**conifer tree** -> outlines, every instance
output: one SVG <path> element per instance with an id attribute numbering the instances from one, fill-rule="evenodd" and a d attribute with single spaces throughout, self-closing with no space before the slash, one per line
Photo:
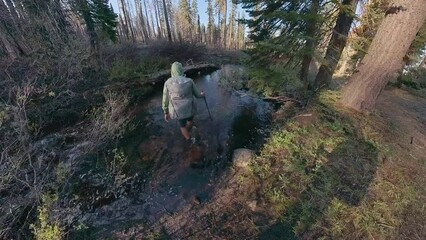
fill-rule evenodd
<path id="1" fill-rule="evenodd" d="M 93 2 L 91 6 L 93 12 L 92 16 L 94 21 L 96 25 L 100 26 L 101 31 L 111 40 L 114 42 L 118 41 L 117 40 L 117 33 L 116 29 L 117 25 L 117 16 L 114 12 L 112 8 L 108 4 L 108 0 L 92 0 Z"/>
<path id="2" fill-rule="evenodd" d="M 268 67 L 271 61 L 278 62 L 284 67 L 299 68 L 302 76 L 306 82 L 306 75 L 311 57 L 313 53 L 318 36 L 314 30 L 319 29 L 322 23 L 316 15 L 321 12 L 325 2 L 324 0 L 317 1 L 297 0 L 270 1 L 264 0 L 241 0 L 243 7 L 248 10 L 250 18 L 243 21 L 249 29 L 249 37 L 255 48 L 251 51 L 253 60 L 259 64 Z M 303 61 L 304 63 L 304 68 L 300 69 Z"/>
<path id="3" fill-rule="evenodd" d="M 407 53 L 418 32 L 426 21 L 426 1 L 422 0 L 395 0 L 393 8 L 388 9 L 385 18 L 380 25 L 376 34 L 366 55 L 349 81 L 343 90 L 342 100 L 342 104 L 357 111 L 368 111 L 373 108 L 377 98 L 384 87 L 386 86 L 387 82 L 397 77 L 404 65 L 404 57 Z"/>
<path id="4" fill-rule="evenodd" d="M 193 27 L 197 26 L 194 30 L 193 32 L 195 36 L 194 37 L 194 38 L 198 43 L 199 39 L 199 33 L 198 22 L 199 24 L 198 17 L 198 5 L 197 0 L 193 0 L 191 6 L 191 17 L 193 22 L 192 25 Z"/>
<path id="5" fill-rule="evenodd" d="M 189 2 L 189 0 L 180 0 L 179 2 L 179 6 L 178 17 L 181 27 L 182 34 L 186 41 L 192 41 L 193 31 L 193 22 L 192 18 L 191 9 Z"/>
<path id="6" fill-rule="evenodd" d="M 229 30 L 228 44 L 229 48 L 231 48 L 235 49 L 235 40 L 236 28 L 235 30 L 236 15 L 237 5 L 234 3 L 233 2 L 230 14 L 228 32 Z"/>
<path id="7" fill-rule="evenodd" d="M 208 3 L 207 8 L 208 19 L 208 23 L 207 30 L 208 34 L 207 39 L 208 37 L 208 42 L 211 46 L 213 44 L 214 40 L 214 34 L 215 30 L 214 21 L 214 10 L 212 2 L 212 0 L 208 0 L 207 3 Z"/>
<path id="8" fill-rule="evenodd" d="M 138 25 L 140 29 L 139 30 L 141 33 L 143 41 L 147 41 L 149 38 L 148 30 L 147 25 L 146 18 L 144 14 L 143 8 L 141 0 L 137 0 L 135 1 L 136 5 L 136 11 L 138 22 L 140 24 L 136 24 Z"/>
<path id="9" fill-rule="evenodd" d="M 76 3 L 76 7 L 77 11 L 81 16 L 83 19 L 85 23 L 87 34 L 88 32 L 90 44 L 93 49 L 97 48 L 97 35 L 95 29 L 95 25 L 92 13 L 91 8 L 88 1 L 86 0 L 77 0 Z"/>
<path id="10" fill-rule="evenodd" d="M 168 9 L 166 3 L 166 2 L 167 1 L 163 0 L 163 6 L 165 19 L 167 31 L 168 40 L 171 42 L 172 40 L 172 38 L 170 26 L 168 15 Z"/>
<path id="11" fill-rule="evenodd" d="M 329 43 L 326 54 L 325 59 L 326 64 L 322 64 L 316 77 L 315 82 L 316 87 L 328 87 L 332 77 L 347 41 L 347 37 L 354 17 L 357 4 L 359 0 L 343 0 L 339 11 L 339 15 L 336 21 L 335 27 L 332 32 L 332 36 Z"/>

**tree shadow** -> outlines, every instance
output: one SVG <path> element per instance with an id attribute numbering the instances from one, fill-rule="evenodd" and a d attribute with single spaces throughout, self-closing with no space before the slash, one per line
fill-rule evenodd
<path id="1" fill-rule="evenodd" d="M 273 225 L 260 234 L 260 239 L 294 239 L 303 238 L 316 239 L 320 237 L 314 235 L 319 233 L 308 233 L 316 222 L 323 218 L 333 199 L 336 198 L 351 206 L 357 206 L 365 196 L 376 172 L 378 155 L 377 150 L 372 144 L 362 139 L 349 138 L 333 150 L 328 156 L 328 162 L 318 169 L 314 171 L 309 169 L 305 169 L 306 172 L 312 171 L 313 177 L 312 184 L 302 194 L 300 200 L 291 206 L 281 218 Z"/>

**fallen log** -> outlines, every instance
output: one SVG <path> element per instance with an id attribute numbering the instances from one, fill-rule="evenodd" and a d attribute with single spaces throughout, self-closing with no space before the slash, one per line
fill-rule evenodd
<path id="1" fill-rule="evenodd" d="M 213 64 L 199 64 L 197 65 L 192 65 L 184 67 L 184 71 L 187 77 L 192 77 L 208 72 L 211 72 L 219 69 L 219 67 Z M 163 70 L 153 74 L 144 76 L 141 80 L 143 84 L 149 83 L 153 84 L 166 81 L 171 75 L 171 70 Z"/>
<path id="2" fill-rule="evenodd" d="M 301 106 L 305 105 L 302 101 L 294 98 L 286 97 L 288 96 L 284 96 L 266 97 L 268 96 L 263 97 L 250 94 L 246 93 L 242 93 L 236 90 L 233 91 L 242 96 L 246 96 L 254 98 L 261 99 L 265 101 L 280 103 L 293 102 L 298 104 Z"/>

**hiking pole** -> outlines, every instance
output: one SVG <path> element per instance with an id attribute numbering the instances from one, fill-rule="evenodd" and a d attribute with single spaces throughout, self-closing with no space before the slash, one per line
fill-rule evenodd
<path id="1" fill-rule="evenodd" d="M 210 120 L 212 121 L 212 117 L 210 112 L 209 107 L 206 100 L 206 98 L 204 95 L 203 99 L 204 97 L 204 102 L 205 102 L 209 115 Z"/>

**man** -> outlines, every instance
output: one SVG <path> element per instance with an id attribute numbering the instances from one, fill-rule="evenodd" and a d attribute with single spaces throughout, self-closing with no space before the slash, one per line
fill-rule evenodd
<path id="1" fill-rule="evenodd" d="M 184 137 L 187 141 L 190 139 L 190 131 L 193 125 L 193 119 L 196 112 L 196 105 L 194 97 L 201 98 L 205 97 L 204 92 L 200 92 L 197 88 L 192 79 L 185 77 L 182 64 L 178 62 L 173 62 L 171 69 L 171 77 L 165 82 L 163 90 L 162 106 L 164 113 L 164 117 L 167 122 L 171 119 L 178 119 L 181 132 Z"/>

